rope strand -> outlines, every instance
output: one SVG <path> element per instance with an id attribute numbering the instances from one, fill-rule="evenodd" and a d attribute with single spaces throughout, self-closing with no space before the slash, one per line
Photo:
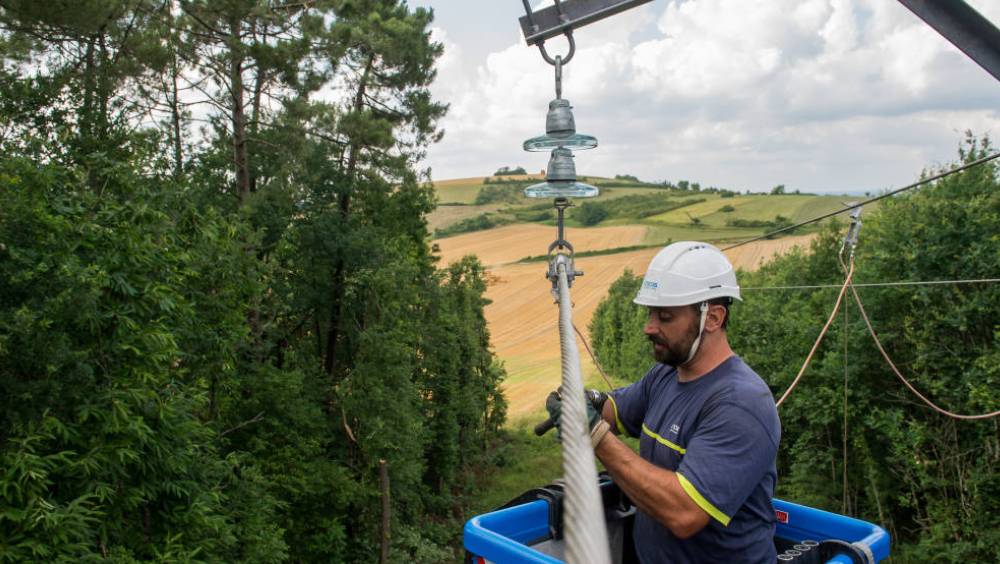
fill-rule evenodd
<path id="1" fill-rule="evenodd" d="M 803 364 L 798 374 L 789 387 L 776 403 L 776 407 L 780 407 L 795 388 L 799 382 L 826 333 L 836 316 L 843 300 L 844 296 L 853 276 L 854 270 L 854 263 L 852 257 L 851 265 L 836 302 L 835 306 Z"/>
<path id="2" fill-rule="evenodd" d="M 573 328 L 576 333 L 585 347 L 591 359 L 605 382 L 609 391 L 614 390 L 615 388 L 593 352 L 587 340 L 574 323 Z"/>
<path id="3" fill-rule="evenodd" d="M 974 415 L 965 415 L 952 412 L 938 406 L 918 391 L 902 374 L 885 350 L 878 337 L 856 290 L 852 287 L 852 294 L 864 321 L 879 351 L 886 362 L 895 374 L 906 386 L 909 390 L 919 398 L 928 406 L 938 413 L 952 418 L 964 420 L 975 420 L 991 418 L 1000 415 L 1000 410 L 982 414 Z"/>

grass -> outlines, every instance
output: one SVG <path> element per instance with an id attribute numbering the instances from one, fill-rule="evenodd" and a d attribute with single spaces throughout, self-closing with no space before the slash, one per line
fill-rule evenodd
<path id="1" fill-rule="evenodd" d="M 717 227 L 696 227 L 690 224 L 684 225 L 648 224 L 644 243 L 650 245 L 663 244 L 667 241 L 673 241 L 696 240 L 710 242 L 728 241 L 748 238 L 762 234 L 764 230 L 755 228 Z"/>
<path id="2" fill-rule="evenodd" d="M 540 438 L 533 433 L 534 425 L 548 417 L 544 410 L 539 410 L 535 413 L 510 421 L 505 429 L 505 439 L 498 457 L 500 462 L 483 482 L 477 501 L 472 504 L 470 516 L 493 510 L 523 493 L 532 489 L 549 484 L 562 477 L 561 445 L 555 440 L 552 430 Z M 595 372 L 584 383 L 584 387 L 606 391 L 607 385 Z M 638 439 L 624 438 L 625 442 L 638 452 Z M 612 384 L 617 387 L 630 383 L 624 379 L 612 377 Z M 604 470 L 598 461 L 598 470 Z"/>
<path id="3" fill-rule="evenodd" d="M 493 469 L 493 473 L 484 482 L 475 501 L 470 508 L 472 516 L 493 510 L 528 490 L 549 484 L 562 476 L 562 463 L 559 443 L 550 434 L 540 437 L 535 436 L 532 430 L 534 423 L 525 420 L 505 430 L 506 438 L 497 457 L 498 463 Z"/>
<path id="4" fill-rule="evenodd" d="M 495 212 L 501 208 L 503 204 L 491 204 L 479 206 L 464 204 L 459 205 L 451 204 L 440 205 L 432 212 L 427 216 L 428 226 L 432 232 L 436 230 L 446 228 L 463 220 L 478 216 L 485 213 L 491 213 Z"/>
<path id="5" fill-rule="evenodd" d="M 726 228 L 727 221 L 736 219 L 753 220 L 773 220 L 778 214 L 793 221 L 800 221 L 842 208 L 843 196 L 761 195 L 745 195 L 728 198 L 722 198 L 714 194 L 702 194 L 706 201 L 651 217 L 649 221 L 657 223 L 690 226 L 694 217 L 706 228 Z M 718 210 L 726 205 L 734 207 L 733 212 L 723 212 Z"/>
<path id="6" fill-rule="evenodd" d="M 439 203 L 454 203 L 473 204 L 482 186 L 482 178 L 465 178 L 463 179 L 456 179 L 434 182 L 434 187 Z"/>

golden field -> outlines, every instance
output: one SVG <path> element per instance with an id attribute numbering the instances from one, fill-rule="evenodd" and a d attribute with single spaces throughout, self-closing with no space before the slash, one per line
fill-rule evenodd
<path id="1" fill-rule="evenodd" d="M 515 263 L 523 257 L 543 254 L 556 235 L 556 228 L 532 224 L 519 224 L 436 240 L 444 265 L 468 254 L 477 254 L 488 269 L 491 281 L 486 295 L 492 302 L 485 310 L 495 352 L 505 363 L 508 375 L 505 385 L 511 422 L 542 415 L 544 398 L 560 381 L 560 357 L 557 321 L 558 310 L 550 293 L 550 284 L 545 278 L 547 264 L 543 262 Z M 597 306 L 606 295 L 609 287 L 627 268 L 642 274 L 658 247 L 629 252 L 576 259 L 576 268 L 586 273 L 577 279 L 571 291 L 574 305 L 574 324 L 588 338 L 588 325 Z M 625 226 L 567 230 L 566 237 L 579 252 L 621 247 L 640 244 L 645 236 L 646 226 Z M 752 243 L 726 253 L 737 268 L 755 269 L 764 261 L 797 245 L 807 245 L 813 234 Z M 598 373 L 582 343 L 578 342 L 584 379 L 591 379 Z"/>

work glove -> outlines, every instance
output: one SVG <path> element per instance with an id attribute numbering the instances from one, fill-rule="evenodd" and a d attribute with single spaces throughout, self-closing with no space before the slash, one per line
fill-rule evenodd
<path id="1" fill-rule="evenodd" d="M 587 414 L 588 425 L 590 432 L 592 444 L 595 448 L 611 427 L 600 417 L 604 404 L 608 397 L 606 393 L 595 390 L 587 390 L 585 394 L 585 403 Z M 548 420 L 535 427 L 535 434 L 542 435 L 554 426 L 557 431 L 556 438 L 561 441 L 561 427 L 562 399 L 559 391 L 552 391 L 546 399 L 546 408 L 549 414 Z"/>

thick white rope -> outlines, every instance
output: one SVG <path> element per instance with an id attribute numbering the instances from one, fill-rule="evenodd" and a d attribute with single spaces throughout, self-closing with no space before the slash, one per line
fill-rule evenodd
<path id="1" fill-rule="evenodd" d="M 560 389 L 562 401 L 561 426 L 560 430 L 565 486 L 563 504 L 563 523 L 566 562 L 570 564 L 610 564 L 611 560 L 604 511 L 597 479 L 597 470 L 588 426 L 579 355 L 573 330 L 572 311 L 565 261 L 557 258 L 559 318 L 559 325 L 562 361 L 562 383 Z"/>

